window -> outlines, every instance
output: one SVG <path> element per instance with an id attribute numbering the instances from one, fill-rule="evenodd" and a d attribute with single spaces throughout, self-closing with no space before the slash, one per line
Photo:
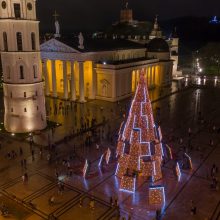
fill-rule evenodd
<path id="1" fill-rule="evenodd" d="M 37 66 L 35 64 L 33 67 L 33 73 L 35 80 L 37 77 Z"/>
<path id="2" fill-rule="evenodd" d="M 26 99 L 26 92 L 24 92 L 24 96 Z"/>
<path id="3" fill-rule="evenodd" d="M 29 3 L 27 3 L 27 6 L 28 10 L 32 10 L 32 5 L 29 1 Z"/>
<path id="4" fill-rule="evenodd" d="M 27 112 L 27 110 L 28 109 L 24 108 L 24 112 Z"/>
<path id="5" fill-rule="evenodd" d="M 24 79 L 24 67 L 22 66 L 20 66 L 20 79 Z"/>
<path id="6" fill-rule="evenodd" d="M 36 96 L 38 96 L 38 92 L 36 90 L 35 95 Z"/>
<path id="7" fill-rule="evenodd" d="M 10 94 L 11 99 L 13 95 L 12 96 L 12 91 Z"/>
<path id="8" fill-rule="evenodd" d="M 32 50 L 36 50 L 36 44 L 35 33 L 32 32 L 31 34 L 31 38 Z"/>
<path id="9" fill-rule="evenodd" d="M 18 51 L 22 51 L 23 49 L 22 40 L 22 36 L 21 32 L 17 32 L 16 36 L 17 40 L 17 49 Z"/>
<path id="10" fill-rule="evenodd" d="M 37 105 L 37 110 L 38 112 L 39 108 Z"/>
<path id="11" fill-rule="evenodd" d="M 11 108 L 11 112 L 13 112 L 13 108 Z"/>
<path id="12" fill-rule="evenodd" d="M 2 4 L 1 4 L 3 9 L 6 9 L 7 5 L 5 1 L 3 1 Z"/>
<path id="13" fill-rule="evenodd" d="M 21 13 L 20 4 L 16 3 L 14 5 L 14 10 L 15 18 L 21 18 Z"/>
<path id="14" fill-rule="evenodd" d="M 4 47 L 4 51 L 8 51 L 8 47 L 7 34 L 6 32 L 3 32 L 3 37 Z"/>

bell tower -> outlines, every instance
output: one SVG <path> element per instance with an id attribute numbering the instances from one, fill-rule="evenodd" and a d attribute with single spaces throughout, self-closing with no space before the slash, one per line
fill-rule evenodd
<path id="1" fill-rule="evenodd" d="M 10 132 L 18 133 L 33 132 L 31 131 L 41 130 L 45 128 L 47 124 L 46 120 L 45 101 L 40 61 L 39 30 L 39 21 L 36 20 L 36 0 L 0 0 L 0 47 L 3 75 L 4 106 L 5 110 L 4 121 L 5 129 Z"/>

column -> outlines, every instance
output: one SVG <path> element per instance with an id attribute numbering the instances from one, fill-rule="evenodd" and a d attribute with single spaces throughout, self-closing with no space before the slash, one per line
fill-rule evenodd
<path id="1" fill-rule="evenodd" d="M 45 93 L 48 97 L 50 94 L 49 79 L 48 74 L 47 64 L 47 60 L 43 60 L 43 70 L 45 81 Z"/>
<path id="2" fill-rule="evenodd" d="M 136 90 L 136 71 L 134 69 L 132 72 L 132 81 L 134 77 L 134 93 Z"/>
<path id="3" fill-rule="evenodd" d="M 91 89 L 91 93 L 89 93 L 89 99 L 95 99 L 97 84 L 97 76 L 96 71 L 94 67 L 94 63 L 92 61 L 92 82 Z"/>
<path id="4" fill-rule="evenodd" d="M 76 96 L 75 81 L 75 75 L 74 62 L 71 62 L 71 89 L 70 87 L 71 91 L 71 100 L 74 101 L 76 100 Z"/>
<path id="5" fill-rule="evenodd" d="M 68 99 L 68 88 L 67 73 L 67 61 L 63 61 L 63 97 L 64 99 Z"/>
<path id="6" fill-rule="evenodd" d="M 53 97 L 57 97 L 57 91 L 56 76 L 56 68 L 55 63 L 56 65 L 55 60 L 53 60 L 51 61 L 52 65 L 52 95 Z"/>
<path id="7" fill-rule="evenodd" d="M 149 67 L 149 72 L 150 76 L 149 77 L 150 81 L 149 84 L 151 88 L 153 85 L 153 81 L 152 83 L 153 79 L 152 72 L 152 66 Z"/>
<path id="8" fill-rule="evenodd" d="M 85 100 L 84 91 L 84 65 L 82 64 L 85 64 L 81 61 L 77 62 L 79 63 L 79 89 L 80 97 L 79 102 L 83 103 L 83 102 L 87 101 Z"/>
<path id="9" fill-rule="evenodd" d="M 153 71 L 153 85 L 156 86 L 156 66 L 154 66 Z"/>

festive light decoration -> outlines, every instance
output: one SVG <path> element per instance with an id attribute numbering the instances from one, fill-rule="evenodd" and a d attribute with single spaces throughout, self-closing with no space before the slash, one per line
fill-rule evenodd
<path id="1" fill-rule="evenodd" d="M 178 181 L 180 181 L 181 175 L 181 171 L 179 165 L 179 164 L 177 161 L 175 169 L 176 173 L 176 174 Z"/>
<path id="2" fill-rule="evenodd" d="M 106 158 L 106 164 L 108 164 L 111 156 L 111 151 L 109 147 L 108 150 L 107 149 L 105 160 Z"/>
<path id="3" fill-rule="evenodd" d="M 123 176 L 121 180 L 120 189 L 118 190 L 123 191 L 125 191 L 133 193 L 135 192 L 136 178 L 131 176 Z"/>
<path id="4" fill-rule="evenodd" d="M 149 204 L 152 205 L 165 205 L 165 194 L 164 187 L 160 186 L 153 186 L 149 187 Z"/>
<path id="5" fill-rule="evenodd" d="M 117 145 L 116 156 L 120 156 L 115 175 L 121 178 L 129 172 L 139 172 L 143 173 L 143 176 L 153 176 L 153 179 L 156 181 L 162 177 L 161 168 L 161 164 L 163 153 L 163 149 L 162 144 L 158 141 L 162 139 L 162 134 L 155 125 L 153 115 L 151 104 L 143 72 L 140 75 L 140 80 L 133 100 L 131 106 L 127 120 L 120 128 L 119 135 L 118 143 Z M 144 156 L 152 156 L 151 161 L 145 164 L 140 158 Z M 129 154 L 125 154 L 125 147 L 129 149 Z M 151 150 L 152 146 L 154 148 L 152 152 Z M 154 155 L 151 153 L 154 152 Z"/>
<path id="6" fill-rule="evenodd" d="M 102 165 L 104 154 L 102 154 L 99 161 L 98 166 L 100 167 Z"/>
<path id="7" fill-rule="evenodd" d="M 88 168 L 88 161 L 86 159 L 83 169 L 83 176 L 85 179 L 86 175 Z"/>
<path id="8" fill-rule="evenodd" d="M 166 150 L 168 159 L 172 159 L 171 160 L 173 159 L 172 150 L 166 143 L 165 147 L 166 145 Z"/>
<path id="9" fill-rule="evenodd" d="M 122 140 L 119 140 L 117 146 L 116 155 L 116 159 L 118 156 L 122 156 L 124 153 L 125 144 L 124 143 Z"/>
<path id="10" fill-rule="evenodd" d="M 189 165 L 190 169 L 192 169 L 193 168 L 192 163 L 191 157 L 186 153 L 185 154 L 185 155 L 188 161 L 187 161 Z"/>

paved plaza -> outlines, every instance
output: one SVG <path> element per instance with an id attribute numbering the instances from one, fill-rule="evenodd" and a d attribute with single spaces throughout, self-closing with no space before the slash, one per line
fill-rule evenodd
<path id="1" fill-rule="evenodd" d="M 111 157 L 109 165 L 98 166 L 100 157 L 110 147 L 114 156 L 116 135 L 124 115 L 128 112 L 131 99 L 118 103 L 112 103 L 97 101 L 90 101 L 85 104 L 72 104 L 59 100 L 48 98 L 47 103 L 48 116 L 50 120 L 62 124 L 53 131 L 48 130 L 34 136 L 34 143 L 33 147 L 26 141 L 20 141 L 1 135 L 0 163 L 0 205 L 5 204 L 10 212 L 6 219 L 26 219 L 30 220 L 51 219 L 71 220 L 76 219 L 94 220 L 117 219 L 121 218 L 140 220 L 150 220 L 155 219 L 155 211 L 148 203 L 148 192 L 149 182 L 139 177 L 135 193 L 133 194 L 119 191 L 119 179 L 114 175 L 117 163 L 115 156 Z M 165 186 L 166 203 L 163 212 L 162 219 L 171 220 L 203 220 L 208 219 L 217 220 L 220 214 L 220 191 L 211 189 L 211 168 L 214 162 L 220 169 L 220 150 L 219 137 L 220 119 L 219 115 L 220 109 L 220 88 L 208 86 L 203 88 L 188 88 L 182 91 L 168 95 L 162 98 L 159 94 L 150 93 L 153 103 L 155 121 L 160 122 L 163 135 L 163 141 L 172 148 L 174 159 L 181 163 L 183 153 L 186 152 L 192 159 L 193 170 L 180 168 L 182 173 L 179 183 L 173 171 L 174 163 L 166 160 L 162 169 L 164 178 L 156 184 Z M 93 144 L 85 146 L 85 141 L 88 134 L 87 129 L 79 135 L 81 126 L 81 118 L 87 118 L 90 122 L 93 117 L 97 119 L 97 138 Z M 83 178 L 82 171 L 86 158 L 91 167 L 87 176 Z M 192 199 L 198 209 L 196 215 L 190 215 L 190 203 Z M 110 204 L 110 197 L 119 201 L 120 215 L 117 207 Z M 11 159 L 6 155 L 13 150 L 18 155 Z M 28 181 L 23 182 L 22 177 L 25 172 L 28 176 Z M 55 105 L 61 106 L 58 113 L 54 114 Z M 90 202 L 94 201 L 94 210 L 90 208 Z M 26 158 L 26 167 L 20 163 Z M 56 176 L 63 185 L 61 190 Z M 53 149 L 48 148 L 48 143 L 54 145 Z M 53 204 L 49 201 L 51 197 L 55 198 Z M 187 134 L 190 127 L 191 135 Z M 0 215 L 0 219 L 6 218 Z M 18 152 L 21 147 L 22 153 Z M 198 120 L 200 116 L 203 120 Z M 50 160 L 47 159 L 50 154 Z"/>

